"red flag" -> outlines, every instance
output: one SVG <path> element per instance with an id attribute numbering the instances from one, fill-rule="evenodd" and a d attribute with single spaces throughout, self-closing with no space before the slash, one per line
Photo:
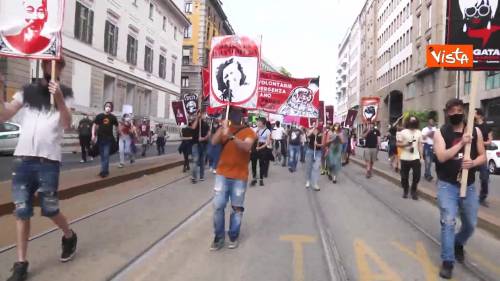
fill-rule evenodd
<path id="1" fill-rule="evenodd" d="M 334 124 L 334 106 L 332 105 L 329 106 L 326 106 L 325 111 L 326 116 L 325 117 L 326 123 Z"/>
<path id="2" fill-rule="evenodd" d="M 380 101 L 380 97 L 376 96 L 374 97 L 362 97 L 361 100 L 360 105 L 361 103 L 362 116 L 365 123 L 372 123 L 377 121 L 379 107 Z"/>

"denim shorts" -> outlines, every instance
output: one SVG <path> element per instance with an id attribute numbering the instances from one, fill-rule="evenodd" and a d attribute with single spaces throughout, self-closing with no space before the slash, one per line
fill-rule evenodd
<path id="1" fill-rule="evenodd" d="M 49 217 L 56 216 L 59 212 L 58 190 L 60 169 L 60 162 L 47 160 L 40 158 L 16 158 L 14 162 L 12 185 L 12 199 L 15 206 L 15 214 L 18 219 L 27 220 L 33 216 L 34 197 L 36 192 L 38 195 L 42 216 Z"/>

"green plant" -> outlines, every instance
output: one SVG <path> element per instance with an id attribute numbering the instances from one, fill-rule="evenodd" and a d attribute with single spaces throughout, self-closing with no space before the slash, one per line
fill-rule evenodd
<path id="1" fill-rule="evenodd" d="M 407 120 L 410 116 L 416 116 L 420 123 L 420 127 L 422 128 L 426 126 L 429 118 L 433 118 L 437 123 L 438 119 L 438 112 L 434 110 L 426 111 L 417 111 L 412 110 L 408 111 L 403 112 L 403 124 L 405 124 Z"/>

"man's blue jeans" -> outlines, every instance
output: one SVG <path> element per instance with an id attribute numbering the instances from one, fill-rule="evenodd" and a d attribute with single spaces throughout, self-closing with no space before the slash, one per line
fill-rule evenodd
<path id="1" fill-rule="evenodd" d="M 288 166 L 293 170 L 291 171 L 296 171 L 297 167 L 298 160 L 300 153 L 300 145 L 289 145 L 289 157 Z"/>
<path id="2" fill-rule="evenodd" d="M 111 145 L 111 141 L 109 140 L 102 140 L 98 141 L 99 150 L 101 162 L 101 174 L 109 174 L 109 160 Z"/>
<path id="3" fill-rule="evenodd" d="M 431 171 L 432 167 L 433 159 L 433 146 L 428 144 L 424 144 L 424 155 L 425 169 L 424 176 L 425 178 L 429 178 L 432 177 Z"/>
<path id="4" fill-rule="evenodd" d="M 321 150 L 318 150 L 314 151 L 313 149 L 307 148 L 306 155 L 306 181 L 310 183 L 312 187 L 316 186 L 318 183 L 319 178 L 320 174 L 321 158 Z"/>
<path id="5" fill-rule="evenodd" d="M 206 147 L 207 145 L 203 143 L 195 143 L 192 147 L 192 161 L 194 165 L 192 165 L 192 179 L 197 180 L 199 175 L 199 179 L 204 179 L 205 162 L 206 158 Z"/>
<path id="6" fill-rule="evenodd" d="M 244 203 L 247 185 L 247 181 L 238 180 L 234 179 L 230 179 L 220 175 L 215 176 L 215 182 L 213 202 L 214 210 L 214 233 L 216 238 L 225 239 L 225 209 L 229 200 L 231 200 L 232 211 L 230 217 L 230 224 L 228 234 L 230 239 L 233 240 L 237 239 L 239 235 L 244 208 Z"/>
<path id="7" fill-rule="evenodd" d="M 474 184 L 467 187 L 467 193 L 466 198 L 460 198 L 460 187 L 461 186 L 442 181 L 437 181 L 438 193 L 438 203 L 440 211 L 441 223 L 441 257 L 443 261 L 455 262 L 455 253 L 454 248 L 455 244 L 465 245 L 467 241 L 473 234 L 477 221 L 477 216 L 479 204 L 476 189 Z M 461 222 L 461 227 L 458 233 L 455 234 L 456 218 L 458 214 L 460 214 Z"/>
<path id="8" fill-rule="evenodd" d="M 480 174 L 479 179 L 480 177 L 481 186 L 479 198 L 481 201 L 486 200 L 487 196 L 488 196 L 489 182 L 489 171 L 487 163 L 485 163 L 485 164 L 479 167 L 479 172 Z"/>

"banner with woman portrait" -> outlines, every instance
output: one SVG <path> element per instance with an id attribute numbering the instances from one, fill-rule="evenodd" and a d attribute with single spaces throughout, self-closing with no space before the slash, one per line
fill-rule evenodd
<path id="1" fill-rule="evenodd" d="M 319 86 L 319 78 L 312 78 L 298 79 L 285 76 L 278 73 L 265 72 L 261 72 L 259 83 L 258 96 L 258 108 L 267 112 L 288 116 L 295 116 L 309 118 L 320 118 Z"/>
<path id="2" fill-rule="evenodd" d="M 212 48 L 210 52 L 210 104 L 212 108 L 222 107 L 228 105 L 251 109 L 257 108 L 257 92 L 260 69 L 261 57 L 260 40 L 256 40 L 246 36 L 240 36 L 235 35 L 231 36 L 214 37 L 212 40 Z"/>

